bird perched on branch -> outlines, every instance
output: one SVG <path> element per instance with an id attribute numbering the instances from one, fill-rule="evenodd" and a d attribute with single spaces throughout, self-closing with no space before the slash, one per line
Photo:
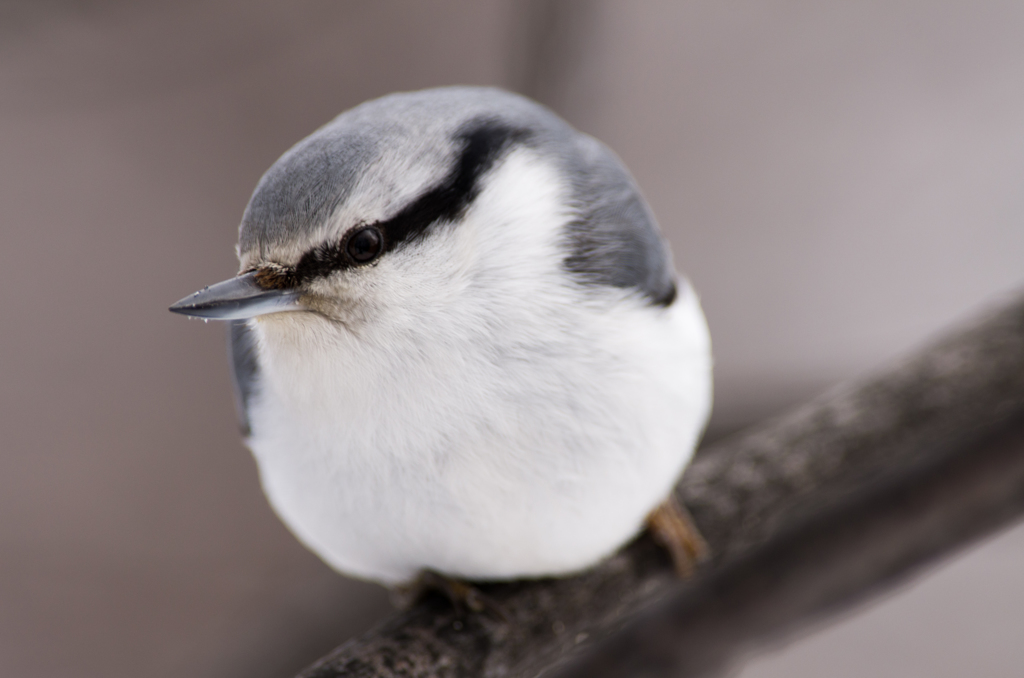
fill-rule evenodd
<path id="1" fill-rule="evenodd" d="M 390 95 L 348 110 L 285 153 L 262 177 L 243 215 L 238 246 L 240 274 L 183 299 L 170 309 L 190 316 L 231 320 L 230 345 L 243 431 L 258 464 L 263 489 L 278 514 L 302 542 L 340 572 L 390 585 L 407 584 L 425 571 L 456 580 L 493 580 L 567 574 L 586 568 L 609 555 L 649 524 L 684 572 L 700 552 L 700 541 L 676 503 L 666 502 L 706 423 L 711 403 L 710 338 L 696 294 L 674 270 L 668 247 L 628 171 L 609 149 L 530 100 L 495 89 L 458 87 Z"/>

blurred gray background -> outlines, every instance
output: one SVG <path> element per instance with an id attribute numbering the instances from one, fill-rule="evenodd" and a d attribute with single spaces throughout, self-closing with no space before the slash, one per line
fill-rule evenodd
<path id="1" fill-rule="evenodd" d="M 717 397 L 712 436 L 735 429 L 888 361 L 1024 283 L 1024 3 L 1013 1 L 738 2 L 498 0 L 368 2 L 236 0 L 216 2 L 0 0 L 0 568 L 0 676 L 284 678 L 388 612 L 387 596 L 375 586 L 342 579 L 299 546 L 268 509 L 235 426 L 221 327 L 187 322 L 165 310 L 177 298 L 236 272 L 233 245 L 242 208 L 261 173 L 289 146 L 345 108 L 392 91 L 458 83 L 499 85 L 532 95 L 616 150 L 631 167 L 672 243 L 677 262 L 701 293 L 715 343 Z M 939 567 L 914 586 L 744 667 L 743 678 L 835 676 L 1020 676 L 1024 659 L 1024 528 L 1016 528 Z"/>

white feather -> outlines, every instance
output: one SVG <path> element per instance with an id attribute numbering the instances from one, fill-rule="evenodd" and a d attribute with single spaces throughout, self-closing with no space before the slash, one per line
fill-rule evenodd
<path id="1" fill-rule="evenodd" d="M 275 510 L 303 542 L 341 572 L 390 584 L 408 581 L 424 568 L 474 580 L 563 574 L 585 568 L 610 554 L 641 529 L 645 515 L 665 498 L 691 456 L 711 407 L 710 341 L 697 298 L 689 287 L 667 308 L 652 306 L 638 294 L 612 287 L 579 285 L 562 268 L 564 225 L 573 215 L 556 169 L 524 146 L 512 152 L 484 178 L 482 191 L 458 225 L 442 225 L 408 247 L 389 253 L 376 264 L 324 281 L 323 297 L 342 295 L 348 302 L 328 310 L 336 321 L 315 313 L 281 313 L 250 320 L 257 335 L 262 384 L 250 405 L 251 439 L 264 488 Z"/>

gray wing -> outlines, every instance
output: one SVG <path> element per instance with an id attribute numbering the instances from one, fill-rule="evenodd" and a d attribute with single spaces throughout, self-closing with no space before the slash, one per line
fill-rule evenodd
<path id="1" fill-rule="evenodd" d="M 255 336 L 244 320 L 230 322 L 228 348 L 235 395 L 236 409 L 239 425 L 243 436 L 248 437 L 251 433 L 248 411 L 251 398 L 258 385 L 259 371 L 256 348 Z"/>
<path id="2" fill-rule="evenodd" d="M 570 253 L 565 262 L 566 268 L 590 283 L 638 290 L 655 305 L 669 306 L 676 298 L 676 278 L 670 250 L 642 196 L 624 165 L 606 146 L 585 135 L 579 135 L 576 173 L 576 198 L 581 209 L 581 217 L 568 225 Z"/>

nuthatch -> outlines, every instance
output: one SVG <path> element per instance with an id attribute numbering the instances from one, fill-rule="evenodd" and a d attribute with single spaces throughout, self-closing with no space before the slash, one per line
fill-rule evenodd
<path id="1" fill-rule="evenodd" d="M 679 561 L 700 551 L 675 505 L 665 503 L 701 436 L 711 407 L 711 353 L 707 326 L 694 290 L 674 270 L 669 249 L 627 169 L 607 147 L 528 99 L 495 89 L 458 87 L 390 95 L 347 111 L 286 152 L 262 177 L 242 218 L 238 248 L 240 274 L 175 303 L 170 310 L 196 317 L 231 320 L 231 355 L 242 423 L 269 502 L 301 541 L 342 573 L 391 585 L 408 583 L 424 570 L 459 579 L 494 580 L 573 573 L 601 561 L 650 523 Z"/>

